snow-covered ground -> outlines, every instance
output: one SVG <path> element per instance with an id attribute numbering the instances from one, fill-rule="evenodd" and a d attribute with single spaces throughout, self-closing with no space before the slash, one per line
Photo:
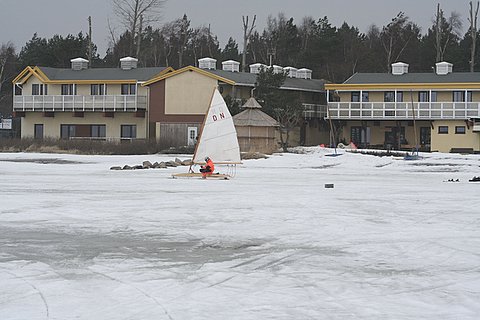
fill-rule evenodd
<path id="1" fill-rule="evenodd" d="M 480 319 L 480 182 L 467 182 L 474 176 L 480 176 L 480 155 L 427 154 L 419 161 L 347 153 L 337 157 L 327 157 L 328 149 L 304 148 L 304 154 L 276 154 L 267 159 L 247 160 L 237 170 L 235 180 L 170 179 L 173 172 L 187 172 L 186 167 L 124 171 L 109 170 L 110 166 L 170 160 L 176 157 L 165 155 L 122 156 L 92 156 L 48 154 L 0 153 L 0 319 L 60 319 L 326 319 Z M 325 184 L 334 184 L 334 188 L 325 188 Z"/>

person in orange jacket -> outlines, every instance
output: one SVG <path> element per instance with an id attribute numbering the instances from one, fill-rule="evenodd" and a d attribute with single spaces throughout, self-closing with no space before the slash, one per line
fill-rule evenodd
<path id="1" fill-rule="evenodd" d="M 200 172 L 202 173 L 202 178 L 204 178 L 204 179 L 212 174 L 214 170 L 214 164 L 212 160 L 207 156 L 205 159 L 206 164 L 205 166 L 201 166 Z"/>

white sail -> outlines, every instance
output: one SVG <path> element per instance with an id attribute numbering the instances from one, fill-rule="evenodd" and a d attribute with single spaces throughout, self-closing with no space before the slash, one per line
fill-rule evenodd
<path id="1" fill-rule="evenodd" d="M 210 157 L 215 164 L 230 164 L 241 163 L 239 146 L 236 131 L 232 117 L 224 100 L 219 91 L 215 89 L 208 111 L 205 117 L 202 130 L 199 137 L 193 160 L 194 163 L 203 163 L 206 156 Z"/>

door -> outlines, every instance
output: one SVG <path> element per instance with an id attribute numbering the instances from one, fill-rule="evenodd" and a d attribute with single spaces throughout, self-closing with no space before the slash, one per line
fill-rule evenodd
<path id="1" fill-rule="evenodd" d="M 188 127 L 187 133 L 188 131 L 187 145 L 189 146 L 193 146 L 196 144 L 197 138 L 197 127 Z"/>
<path id="2" fill-rule="evenodd" d="M 44 125 L 42 124 L 35 124 L 34 127 L 34 138 L 37 139 L 43 139 L 44 133 Z"/>
<path id="3" fill-rule="evenodd" d="M 362 141 L 362 127 L 351 127 L 351 132 L 350 141 L 353 142 L 356 146 L 360 146 L 360 144 Z"/>
<path id="4" fill-rule="evenodd" d="M 420 146 L 425 149 L 430 150 L 431 138 L 431 128 L 429 127 L 420 127 Z"/>

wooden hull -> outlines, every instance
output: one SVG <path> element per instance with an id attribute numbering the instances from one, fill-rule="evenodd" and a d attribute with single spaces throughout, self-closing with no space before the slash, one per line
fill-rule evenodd
<path id="1" fill-rule="evenodd" d="M 202 179 L 202 174 L 200 173 L 175 173 L 177 174 L 172 174 L 172 178 L 193 178 Z M 227 180 L 231 178 L 231 176 L 224 174 L 214 173 L 214 174 L 206 176 L 206 179 L 214 179 Z"/>

